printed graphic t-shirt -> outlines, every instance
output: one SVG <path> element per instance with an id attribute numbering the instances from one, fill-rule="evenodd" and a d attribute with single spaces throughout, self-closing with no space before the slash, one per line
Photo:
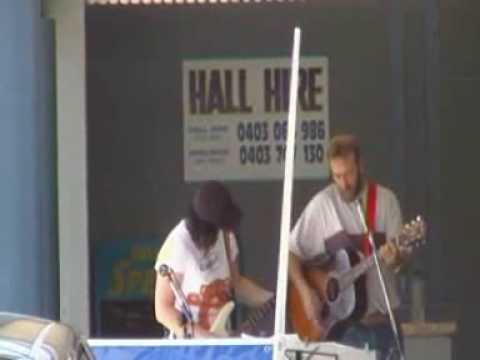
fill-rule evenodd
<path id="1" fill-rule="evenodd" d="M 231 279 L 223 231 L 219 231 L 215 245 L 206 252 L 197 248 L 192 239 L 186 225 L 186 221 L 182 220 L 168 235 L 157 256 L 155 267 L 157 272 L 162 264 L 168 265 L 180 277 L 184 277 L 181 286 L 193 315 L 195 322 L 199 323 L 204 329 L 209 329 L 222 306 L 231 300 Z M 229 233 L 229 250 L 233 263 L 238 255 L 238 248 L 234 233 Z M 180 310 L 181 306 L 177 298 L 175 306 Z"/>

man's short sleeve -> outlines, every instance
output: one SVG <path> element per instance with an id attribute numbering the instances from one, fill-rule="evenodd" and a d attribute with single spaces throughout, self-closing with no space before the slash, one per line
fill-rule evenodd
<path id="1" fill-rule="evenodd" d="M 303 260 L 308 260 L 326 252 L 325 245 L 325 240 L 342 229 L 332 201 L 328 197 L 323 191 L 314 197 L 305 208 L 292 231 L 290 236 L 289 247 L 291 252 Z"/>

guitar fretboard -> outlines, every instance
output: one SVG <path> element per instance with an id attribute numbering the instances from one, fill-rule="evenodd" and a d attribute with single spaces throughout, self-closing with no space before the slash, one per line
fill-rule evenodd
<path id="1" fill-rule="evenodd" d="M 372 254 L 360 261 L 360 262 L 344 273 L 342 273 L 338 280 L 339 280 L 339 286 L 341 291 L 352 285 L 352 284 L 372 266 L 373 266 L 375 261 L 374 254 Z M 420 239 L 424 234 L 424 226 L 423 221 L 418 220 L 415 224 L 415 230 L 408 233 L 402 233 L 398 236 L 390 240 L 395 243 L 397 246 L 405 248 L 419 243 L 413 241 Z M 380 253 L 380 249 L 375 250 L 375 255 L 378 257 Z"/>
<path id="2" fill-rule="evenodd" d="M 342 291 L 353 284 L 357 278 L 364 274 L 374 263 L 374 258 L 373 254 L 372 254 L 358 263 L 348 271 L 342 274 L 339 278 L 339 283 L 340 291 Z M 378 257 L 379 252 L 377 249 L 376 253 Z"/>
<path id="3" fill-rule="evenodd" d="M 247 318 L 241 325 L 239 328 L 241 332 L 246 333 L 253 331 L 256 326 L 257 322 L 268 314 L 275 306 L 275 298 L 273 297 L 257 309 L 251 311 Z"/>

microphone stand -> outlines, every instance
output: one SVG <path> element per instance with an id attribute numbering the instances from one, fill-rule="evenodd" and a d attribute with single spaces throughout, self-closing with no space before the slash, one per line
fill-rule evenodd
<path id="1" fill-rule="evenodd" d="M 185 295 L 182 290 L 177 278 L 173 270 L 166 264 L 162 264 L 159 270 L 160 274 L 168 279 L 171 288 L 174 294 L 176 299 L 180 302 L 181 310 L 181 324 L 183 328 L 183 338 L 194 338 L 194 322 L 193 315 L 189 306 L 186 299 Z"/>
<path id="2" fill-rule="evenodd" d="M 374 261 L 375 267 L 377 271 L 381 287 L 386 305 L 392 330 L 394 335 L 395 340 L 401 360 L 405 360 L 405 358 L 402 347 L 400 341 L 398 329 L 394 317 L 392 309 L 391 304 L 387 291 L 383 274 L 381 270 L 377 254 L 375 250 L 375 245 L 371 231 L 368 228 L 360 201 L 358 199 L 356 202 L 356 208 L 358 213 L 361 220 L 362 225 L 367 235 L 370 244 L 372 248 L 372 254 Z"/>

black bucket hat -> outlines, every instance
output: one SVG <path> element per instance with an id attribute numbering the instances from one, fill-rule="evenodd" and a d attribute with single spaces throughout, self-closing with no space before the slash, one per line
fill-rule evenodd
<path id="1" fill-rule="evenodd" d="M 197 191 L 194 196 L 192 206 L 194 211 L 198 217 L 202 220 L 213 224 L 220 228 L 237 228 L 242 217 L 242 213 L 238 206 L 234 202 L 227 188 L 218 181 L 207 181 Z"/>

